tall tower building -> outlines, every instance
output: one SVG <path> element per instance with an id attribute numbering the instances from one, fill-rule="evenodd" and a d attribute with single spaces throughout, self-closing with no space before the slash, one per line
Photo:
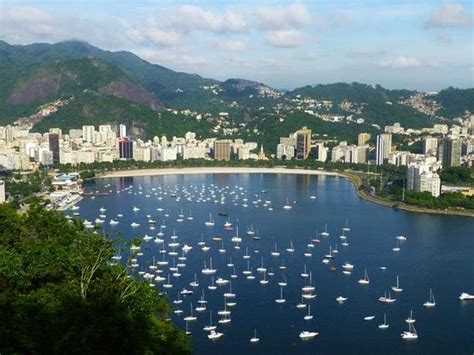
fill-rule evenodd
<path id="1" fill-rule="evenodd" d="M 92 125 L 86 125 L 82 127 L 83 129 L 83 140 L 86 142 L 94 143 L 95 139 L 95 127 Z"/>
<path id="2" fill-rule="evenodd" d="M 56 133 L 49 133 L 49 149 L 52 153 L 53 159 L 52 158 L 53 164 L 57 164 L 60 162 L 59 153 L 59 135 Z"/>
<path id="3" fill-rule="evenodd" d="M 125 137 L 127 136 L 127 132 L 126 125 L 122 124 L 121 124 L 119 126 L 119 137 Z"/>
<path id="4" fill-rule="evenodd" d="M 360 133 L 358 136 L 358 145 L 360 146 L 364 145 L 370 140 L 371 136 L 371 134 L 369 133 Z"/>
<path id="5" fill-rule="evenodd" d="M 378 165 L 383 165 L 385 158 L 386 160 L 391 152 L 392 140 L 392 136 L 393 135 L 384 133 L 384 134 L 377 135 L 376 156 L 376 164 Z"/>
<path id="6" fill-rule="evenodd" d="M 443 168 L 460 166 L 461 158 L 462 141 L 459 139 L 446 138 L 441 141 L 438 151 L 438 160 L 440 160 L 442 164 Z"/>
<path id="7" fill-rule="evenodd" d="M 311 148 L 311 142 L 312 132 L 309 128 L 304 127 L 300 130 L 299 130 L 295 133 L 296 147 L 296 159 L 301 159 L 303 160 L 307 158 L 310 152 Z"/>
<path id="8" fill-rule="evenodd" d="M 5 183 L 3 180 L 0 180 L 0 204 L 5 202 L 6 200 Z"/>
<path id="9" fill-rule="evenodd" d="M 122 159 L 133 159 L 133 141 L 127 138 L 121 137 L 118 142 L 119 146 L 119 158 Z"/>
<path id="10" fill-rule="evenodd" d="M 230 156 L 232 140 L 216 140 L 214 143 L 214 159 L 217 160 L 223 160 L 227 161 L 230 160 Z"/>

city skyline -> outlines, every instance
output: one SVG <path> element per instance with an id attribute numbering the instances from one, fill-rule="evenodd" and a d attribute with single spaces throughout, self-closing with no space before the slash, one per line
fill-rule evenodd
<path id="1" fill-rule="evenodd" d="M 221 80 L 237 77 L 263 82 L 276 88 L 289 89 L 307 84 L 356 81 L 382 85 L 389 88 L 405 88 L 429 91 L 451 86 L 472 88 L 474 71 L 473 67 L 472 8 L 470 1 L 373 1 L 336 3 L 327 1 L 316 3 L 303 1 L 295 2 L 286 1 L 250 3 L 197 1 L 192 3 L 164 1 L 156 3 L 142 1 L 131 9 L 129 1 L 111 5 L 110 1 L 64 3 L 54 0 L 43 2 L 6 0 L 0 6 L 0 39 L 13 44 L 25 44 L 37 42 L 53 43 L 72 39 L 85 41 L 105 49 L 130 51 L 153 63 L 160 64 L 175 70 L 193 73 Z"/>

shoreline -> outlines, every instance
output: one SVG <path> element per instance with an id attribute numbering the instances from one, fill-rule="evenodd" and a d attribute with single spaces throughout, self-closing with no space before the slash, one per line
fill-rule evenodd
<path id="1" fill-rule="evenodd" d="M 99 179 L 123 177 L 155 176 L 162 175 L 180 175 L 203 174 L 228 174 L 232 173 L 245 174 L 257 174 L 261 173 L 266 174 L 280 174 L 317 175 L 338 176 L 342 176 L 344 175 L 337 172 L 332 172 L 324 170 L 295 169 L 279 168 L 257 168 L 235 167 L 185 167 L 183 168 L 172 168 L 140 169 L 124 170 L 109 172 L 95 177 L 92 179 Z"/>
<path id="2" fill-rule="evenodd" d="M 100 179 L 124 177 L 132 177 L 170 175 L 212 174 L 227 174 L 231 173 L 246 174 L 286 174 L 335 176 L 347 178 L 354 186 L 356 194 L 362 199 L 382 206 L 405 211 L 410 212 L 452 216 L 474 217 L 474 211 L 462 210 L 449 210 L 433 209 L 415 206 L 387 200 L 368 194 L 360 188 L 361 184 L 360 177 L 356 174 L 348 172 L 333 172 L 325 170 L 314 170 L 299 168 L 292 169 L 283 167 L 267 168 L 229 167 L 184 167 L 182 168 L 164 168 L 142 169 L 121 170 L 100 174 L 91 179 Z"/>

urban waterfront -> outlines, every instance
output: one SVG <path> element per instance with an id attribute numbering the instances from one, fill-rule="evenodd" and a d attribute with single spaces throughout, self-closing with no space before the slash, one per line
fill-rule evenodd
<path id="1" fill-rule="evenodd" d="M 207 309 L 203 313 L 194 312 L 197 320 L 188 322 L 194 353 L 271 353 L 275 354 L 300 353 L 357 353 L 466 354 L 474 352 L 474 302 L 461 302 L 458 297 L 463 292 L 474 293 L 474 256 L 473 223 L 471 218 L 425 215 L 394 210 L 359 199 L 349 181 L 341 177 L 282 174 L 198 174 L 100 179 L 87 182 L 84 187 L 89 191 L 108 192 L 107 196 L 87 196 L 78 204 L 80 217 L 93 222 L 103 214 L 103 229 L 115 237 L 119 236 L 129 240 L 147 235 L 155 238 L 163 223 L 164 244 L 156 244 L 153 239 L 142 243 L 135 273 L 146 271 L 153 262 L 163 258 L 162 249 L 169 249 L 170 237 L 177 234 L 180 245 L 174 262 L 178 264 L 183 244 L 191 246 L 179 277 L 170 276 L 173 287 L 167 290 L 171 305 L 184 310 L 181 315 L 172 314 L 172 318 L 184 330 L 191 303 L 196 308 L 204 288 Z M 231 281 L 236 305 L 231 308 L 231 323 L 220 325 L 218 311 L 224 309 L 224 293 L 229 292 L 229 283 L 210 291 L 211 276 L 201 274 L 204 262 L 209 266 L 211 256 L 216 277 Z M 308 284 L 308 279 L 300 277 L 305 265 L 312 275 L 316 298 L 303 302 L 311 307 L 312 320 L 304 320 L 309 308 L 300 309 L 295 306 L 301 302 L 301 288 Z M 412 309 L 419 338 L 411 341 L 402 340 L 399 334 L 408 329 L 406 319 Z M 213 313 L 213 323 L 224 336 L 211 342 L 202 328 L 209 323 L 210 309 Z M 313 340 L 303 341 L 298 336 L 303 329 L 320 333 Z M 193 295 L 181 296 L 182 304 L 174 306 L 173 301 L 184 288 L 194 290 Z M 262 261 L 269 274 L 267 286 L 260 284 L 263 274 L 255 270 L 261 266 Z M 436 307 L 423 307 L 431 288 L 436 299 Z M 378 299 L 389 291 L 396 302 L 384 305 Z M 242 241 L 238 250 L 230 239 L 236 235 L 237 225 Z M 352 273 L 344 275 L 342 265 L 348 262 L 354 265 Z M 370 278 L 369 286 L 357 283 L 364 275 L 365 268 Z M 167 277 L 174 257 L 167 255 L 168 264 L 161 275 Z M 403 292 L 391 291 L 398 274 Z M 256 278 L 250 281 L 243 273 L 249 266 Z M 382 330 L 377 327 L 383 322 L 384 312 L 390 328 Z M 252 227 L 261 239 L 256 240 L 245 232 Z M 260 339 L 256 344 L 249 343 L 255 328 Z M 342 245 L 343 226 L 351 229 L 345 233 L 347 246 Z M 233 231 L 223 230 L 228 218 L 233 225 Z M 199 245 L 202 236 L 209 250 L 205 253 Z M 286 302 L 278 305 L 275 300 L 281 298 L 281 288 Z M 327 264 L 321 262 L 329 252 L 333 256 Z M 216 225 L 206 226 L 210 213 Z M 163 283 L 155 282 L 156 289 L 164 292 Z M 294 246 L 294 253 L 286 252 L 291 240 Z M 344 304 L 336 301 L 338 296 L 348 297 Z M 197 274 L 198 287 L 189 287 Z M 406 236 L 406 241 L 396 241 L 395 236 Z M 272 256 L 276 244 L 280 255 Z M 222 243 L 211 240 L 217 237 L 224 239 Z M 363 318 L 374 315 L 375 319 L 367 321 Z M 182 222 L 177 221 L 181 213 L 185 216 Z M 328 236 L 321 235 L 327 225 Z M 112 219 L 120 223 L 114 225 L 108 223 Z M 283 281 L 287 283 L 283 288 L 277 284 Z M 124 252 L 122 262 L 129 256 Z M 248 248 L 249 259 L 244 259 Z M 228 265 L 234 263 L 236 271 Z"/>

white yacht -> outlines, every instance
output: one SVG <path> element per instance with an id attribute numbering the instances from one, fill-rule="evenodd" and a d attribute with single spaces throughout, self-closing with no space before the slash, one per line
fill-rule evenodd
<path id="1" fill-rule="evenodd" d="M 418 335 L 413 323 L 408 323 L 408 331 L 403 331 L 405 332 L 401 333 L 401 337 L 406 340 L 411 340 L 418 339 Z"/>
<path id="2" fill-rule="evenodd" d="M 299 337 L 303 340 L 308 340 L 312 339 L 320 333 L 308 331 L 302 331 L 299 335 Z"/>

